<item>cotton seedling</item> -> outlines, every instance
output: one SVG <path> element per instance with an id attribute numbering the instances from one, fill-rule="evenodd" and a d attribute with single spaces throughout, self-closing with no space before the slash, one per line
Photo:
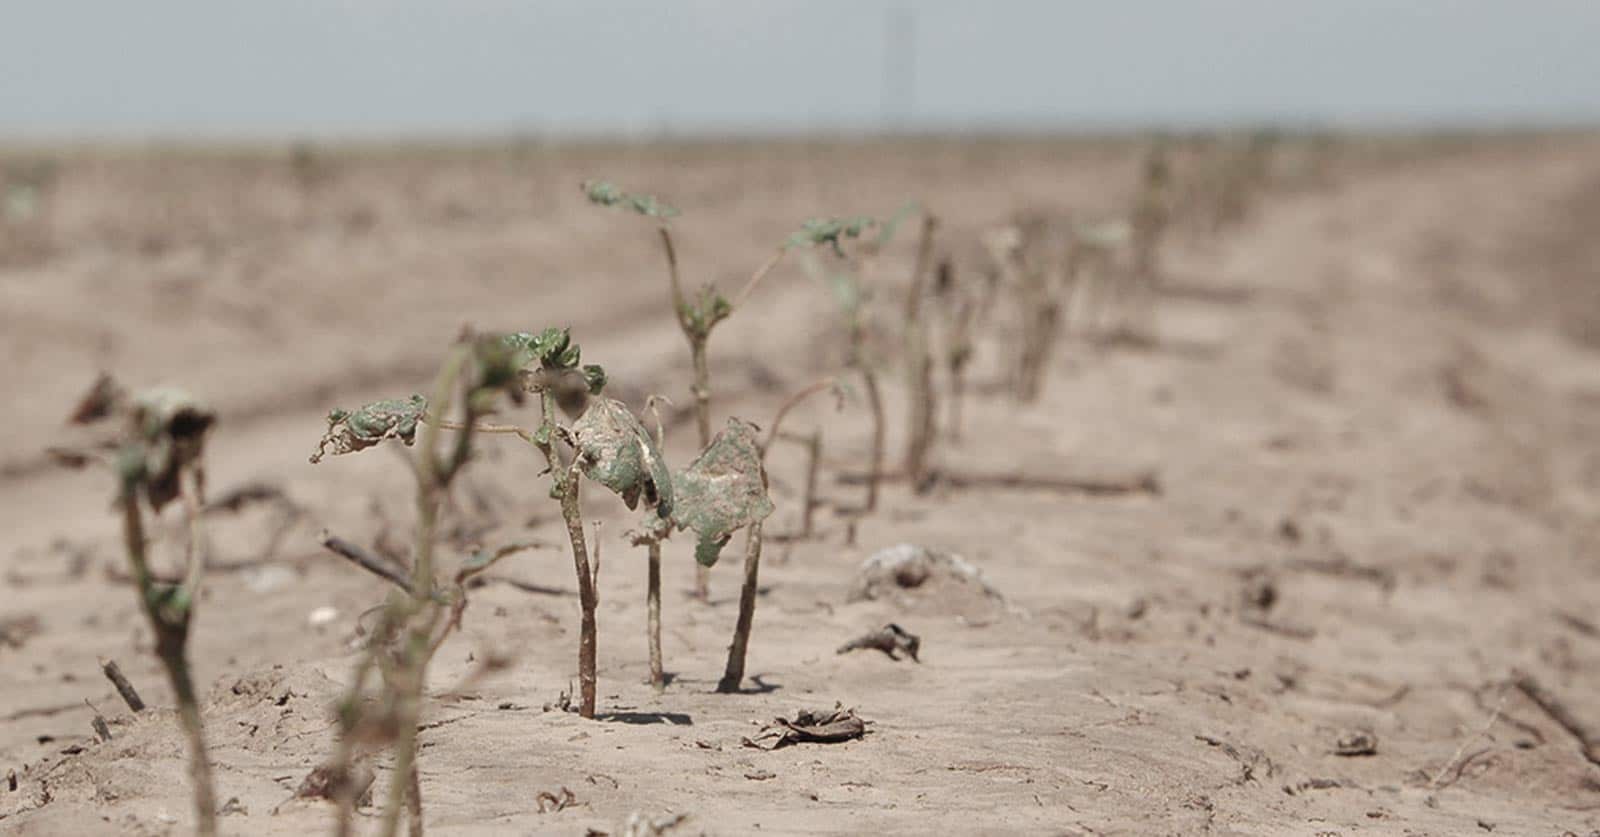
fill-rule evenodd
<path id="1" fill-rule="evenodd" d="M 730 417 L 726 426 L 688 467 L 673 476 L 674 496 L 671 517 L 674 527 L 695 534 L 695 560 L 704 567 L 715 564 L 724 546 L 740 528 L 746 531 L 745 571 L 737 622 L 724 673 L 718 685 L 718 692 L 736 692 L 741 686 L 755 605 L 762 545 L 761 526 L 774 509 L 768 491 L 760 443 L 754 424 Z"/>
<path id="2" fill-rule="evenodd" d="M 873 259 L 891 240 L 901 222 L 916 211 L 916 204 L 908 204 L 887 222 L 879 224 L 866 215 L 844 219 L 822 219 L 810 221 L 790 239 L 791 246 L 828 244 L 834 255 L 846 263 L 841 270 L 828 270 L 817 257 L 804 258 L 801 263 L 812 277 L 823 282 L 832 292 L 847 334 L 845 366 L 861 376 L 872 420 L 872 433 L 866 496 L 862 511 L 869 512 L 876 510 L 884 470 L 886 423 L 882 393 L 874 363 L 868 358 L 865 346 L 869 326 L 867 304 L 870 296 L 865 279 Z M 862 246 L 847 253 L 841 244 L 841 239 L 859 239 L 876 226 L 877 235 L 867 239 Z"/>
<path id="3" fill-rule="evenodd" d="M 1152 148 L 1144 160 L 1138 192 L 1129 216 L 1130 241 L 1133 279 L 1142 286 L 1154 287 L 1159 281 L 1161 272 L 1160 255 L 1161 246 L 1172 213 L 1172 181 L 1171 168 L 1165 148 L 1159 145 Z"/>
<path id="4" fill-rule="evenodd" d="M 104 376 L 71 417 L 74 424 L 87 424 L 120 417 L 125 423 L 117 441 L 112 462 L 118 485 L 116 504 L 121 514 L 125 552 L 140 604 L 155 637 L 155 648 L 177 701 L 179 725 L 187 741 L 194 798 L 196 833 L 215 835 L 217 805 L 201 714 L 186 651 L 206 565 L 202 513 L 205 481 L 204 456 L 206 439 L 216 419 L 213 411 L 183 391 L 157 388 L 130 397 Z M 151 565 L 146 534 L 145 509 L 156 515 L 173 500 L 180 500 L 188 523 L 184 575 L 174 583 L 159 578 Z"/>
<path id="5" fill-rule="evenodd" d="M 930 329 L 923 315 L 922 307 L 933 254 L 933 243 L 938 224 L 934 215 L 924 214 L 912 275 L 905 299 L 903 348 L 909 406 L 904 470 L 911 485 L 918 488 L 926 483 L 928 458 L 934 441 L 937 417 L 936 396 L 933 385 L 933 363 Z"/>
<path id="6" fill-rule="evenodd" d="M 767 436 L 761 447 L 763 461 L 775 442 L 781 439 L 799 444 L 807 451 L 807 464 L 802 497 L 802 519 L 800 532 L 792 537 L 804 540 L 813 534 L 815 509 L 819 504 L 816 495 L 822 453 L 821 448 L 822 436 L 820 427 L 807 435 L 785 433 L 782 429 L 783 421 L 792 410 L 811 396 L 829 389 L 834 393 L 838 407 L 842 408 L 847 394 L 845 386 L 836 377 L 826 377 L 813 382 L 790 396 L 780 407 L 776 413 Z"/>
<path id="7" fill-rule="evenodd" d="M 972 334 L 977 305 L 970 295 L 957 283 L 954 263 L 948 258 L 941 261 L 936 269 L 933 296 L 941 305 L 943 317 L 943 357 L 949 395 L 945 431 L 946 438 L 953 443 L 960 443 L 963 421 L 963 404 L 966 386 L 965 374 L 974 352 Z"/>
<path id="8" fill-rule="evenodd" d="M 666 684 L 661 646 L 661 544 L 672 532 L 670 499 L 667 503 L 657 503 L 648 508 L 640 527 L 627 533 L 632 544 L 646 548 L 647 560 L 646 600 L 647 608 L 647 642 L 649 657 L 649 683 L 658 691 L 663 690 Z M 658 458 L 665 445 L 663 424 L 656 402 L 664 402 L 670 405 L 670 401 L 660 396 L 651 396 L 647 401 L 647 407 L 654 416 L 656 428 L 654 455 Z M 670 487 L 671 476 L 668 471 L 665 484 Z"/>
<path id="9" fill-rule="evenodd" d="M 582 188 L 587 198 L 596 205 L 623 209 L 655 220 L 668 270 L 670 301 L 676 318 L 690 350 L 693 373 L 691 390 L 694 400 L 698 444 L 702 449 L 710 443 L 712 394 L 707 346 L 713 329 L 739 307 L 759 283 L 776 267 L 791 244 L 786 241 L 755 271 L 731 301 L 722 295 L 713 284 L 702 285 L 691 300 L 684 290 L 669 219 L 680 215 L 679 210 L 655 196 L 630 193 L 607 181 L 591 180 L 583 183 Z M 696 598 L 708 599 L 709 571 L 703 566 L 696 571 Z M 834 241 L 846 230 L 831 231 Z M 820 230 L 817 235 L 827 236 L 830 231 Z"/>
<path id="10" fill-rule="evenodd" d="M 635 416 L 620 402 L 607 398 L 596 399 L 573 426 L 575 464 L 585 477 L 606 487 L 618 495 L 630 510 L 636 508 L 641 497 L 645 500 L 645 518 L 640 528 L 632 533 L 632 542 L 647 549 L 647 639 L 650 655 L 650 682 L 657 690 L 665 686 L 660 644 L 660 544 L 670 533 L 674 505 L 672 477 L 660 452 L 661 434 L 659 420 L 656 439 L 652 439 Z"/>
<path id="11" fill-rule="evenodd" d="M 416 764 L 416 732 L 429 662 L 450 632 L 459 625 L 466 603 L 466 582 L 522 545 L 477 553 L 459 566 L 450 589 L 440 590 L 435 571 L 435 542 L 439 512 L 451 485 L 471 459 L 471 441 L 482 417 L 492 412 L 502 394 L 519 403 L 523 398 L 523 348 L 515 340 L 495 335 L 465 336 L 452 348 L 439 373 L 431 402 L 420 395 L 371 403 L 353 411 L 336 410 L 329 414 L 329 427 L 312 458 L 358 452 L 392 439 L 416 447 L 413 470 L 416 481 L 416 524 L 410 573 L 400 578 L 378 571 L 401 589 L 390 594 L 377 629 L 338 714 L 342 732 L 332 774 L 336 797 L 340 803 L 339 834 L 349 834 L 356 793 L 349 779 L 356 746 L 361 740 L 394 742 L 395 767 L 382 817 L 381 835 L 397 834 L 402 811 L 409 811 L 411 834 L 420 834 L 422 806 Z M 374 669 L 380 673 L 384 686 L 381 713 L 364 712 L 362 694 Z M 460 417 L 452 425 L 460 429 L 442 457 L 439 448 L 439 431 L 451 423 L 451 409 Z"/>

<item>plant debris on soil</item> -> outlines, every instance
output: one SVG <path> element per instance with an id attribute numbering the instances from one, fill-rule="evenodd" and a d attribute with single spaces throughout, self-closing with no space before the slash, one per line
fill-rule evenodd
<path id="1" fill-rule="evenodd" d="M 920 662 L 918 655 L 921 644 L 921 638 L 908 632 L 896 624 L 890 623 L 881 628 L 870 632 L 841 645 L 835 653 L 842 654 L 857 650 L 879 650 L 893 660 L 900 660 L 899 654 L 903 653 L 915 661 Z"/>
<path id="2" fill-rule="evenodd" d="M 840 704 L 831 710 L 799 710 L 793 720 L 777 718 L 763 727 L 756 736 L 742 738 L 744 746 L 766 750 L 774 750 L 801 743 L 839 743 L 861 738 L 865 735 L 868 722 L 858 716 L 853 708 L 847 709 Z"/>
<path id="3" fill-rule="evenodd" d="M 63 415 L 112 416 L 128 396 L 109 377 L 81 398 L 103 365 L 132 382 L 182 384 L 220 416 L 206 466 L 204 575 L 188 648 L 226 834 L 329 835 L 339 806 L 292 797 L 309 772 L 336 757 L 340 705 L 414 557 L 416 436 L 434 430 L 416 399 L 361 412 L 363 402 L 423 391 L 461 331 L 571 326 L 625 408 L 585 433 L 592 471 L 622 495 L 585 483 L 582 532 L 599 552 L 599 722 L 577 717 L 572 647 L 582 620 L 570 555 L 530 550 L 455 588 L 462 567 L 517 541 L 567 542 L 540 459 L 515 432 L 473 434 L 470 467 L 440 500 L 437 595 L 471 604 L 432 659 L 416 726 L 424 817 L 430 833 L 658 833 L 692 811 L 680 833 L 1474 834 L 1585 835 L 1599 830 L 1600 530 L 1600 293 L 1600 137 L 1563 130 L 1532 135 L 1279 137 L 1262 192 L 1228 223 L 1174 222 L 1155 283 L 1125 283 L 1126 251 L 1073 276 L 1060 269 L 1088 226 L 1126 227 L 1150 144 L 1143 139 L 889 139 L 867 143 L 488 144 L 446 148 L 170 149 L 46 146 L 0 149 L 0 197 L 23 158 L 53 158 L 61 174 L 24 221 L 0 218 L 0 391 L 11 393 L 0 468 L 0 833 L 189 835 L 194 806 L 174 695 L 132 585 L 108 479 L 57 469 L 45 449 L 95 469 L 117 459 L 104 422 L 64 426 Z M 734 290 L 809 216 L 885 213 L 913 198 L 940 219 L 918 320 L 905 315 L 919 256 L 916 236 L 849 238 L 795 249 L 722 321 L 708 356 L 713 426 L 749 417 L 684 498 L 697 524 L 660 544 L 663 686 L 650 685 L 645 575 L 627 538 L 644 504 L 659 518 L 662 480 L 700 457 L 693 368 L 671 306 L 658 231 L 670 199 L 685 286 Z M 741 688 L 716 694 L 745 564 L 724 554 L 696 599 L 696 545 L 709 560 L 756 519 L 768 533 Z M 1165 144 L 1184 207 L 1208 205 L 1248 163 L 1253 138 L 1173 136 Z M 1014 399 L 1023 280 L 1058 283 L 1060 334 L 1029 404 Z M 181 502 L 148 516 L 149 566 L 161 586 L 183 579 L 189 528 Z M 814 397 L 771 426 L 781 396 L 827 376 L 849 383 L 843 407 Z M 395 762 L 382 736 L 361 741 L 362 787 L 387 790 Z M 573 185 L 600 174 L 641 192 L 597 194 L 635 217 L 598 217 Z M 499 401 L 486 426 L 535 428 L 540 405 Z M 850 270 L 856 351 L 826 276 Z M 902 638 L 861 631 L 895 624 L 936 644 L 911 668 Z M 879 448 L 885 472 L 870 514 L 856 480 Z M 958 379 L 965 395 L 919 407 L 911 374 L 921 368 L 942 397 Z M 915 433 L 930 423 L 933 441 L 919 470 L 906 462 Z M 807 445 L 759 446 L 772 433 L 819 440 L 815 478 Z M 325 430 L 324 453 L 382 447 L 310 466 L 305 457 Z M 375 832 L 384 794 L 373 793 L 354 830 Z M 860 370 L 876 369 L 882 445 Z M 878 723 L 835 710 L 795 714 L 838 698 Z M 659 441 L 649 396 L 672 398 Z M 925 341 L 932 364 L 906 363 L 911 335 Z M 127 702 L 100 666 L 109 659 L 132 688 Z M 721 483 L 738 489 L 739 507 L 714 508 Z M 1131 318 L 1124 301 L 1147 292 L 1152 304 Z"/>

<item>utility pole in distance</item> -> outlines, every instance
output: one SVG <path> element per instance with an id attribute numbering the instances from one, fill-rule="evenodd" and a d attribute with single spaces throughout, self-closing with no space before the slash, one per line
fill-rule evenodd
<path id="1" fill-rule="evenodd" d="M 908 129 L 914 107 L 915 76 L 916 15 L 914 9 L 898 7 L 887 9 L 884 34 L 884 56 L 882 94 L 882 113 L 885 131 L 892 133 Z"/>

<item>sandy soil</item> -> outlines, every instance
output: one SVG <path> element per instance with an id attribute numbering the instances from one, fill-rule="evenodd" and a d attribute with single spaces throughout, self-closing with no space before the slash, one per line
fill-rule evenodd
<path id="1" fill-rule="evenodd" d="M 1174 243 L 1153 346 L 1064 342 L 1040 403 L 1019 407 L 1001 389 L 1009 343 L 997 328 L 980 340 L 964 441 L 936 449 L 939 467 L 1072 474 L 1157 471 L 1161 494 L 1088 498 L 1041 491 L 888 486 L 881 511 L 851 527 L 837 510 L 859 502 L 860 488 L 827 476 L 817 538 L 769 547 L 745 694 L 713 694 L 737 605 L 737 547 L 714 574 L 711 602 L 693 602 L 688 542 L 668 547 L 665 652 L 673 683 L 659 696 L 646 685 L 642 555 L 625 544 L 621 504 L 591 491 L 586 505 L 601 520 L 600 721 L 546 709 L 575 677 L 577 606 L 569 559 L 557 550 L 524 555 L 474 596 L 464 629 L 436 659 L 421 737 L 422 790 L 432 834 L 615 831 L 630 812 L 689 814 L 682 833 L 1587 834 L 1600 830 L 1600 774 L 1571 735 L 1507 682 L 1523 672 L 1600 729 L 1600 526 L 1600 342 L 1599 143 L 1568 139 L 1494 143 L 1334 165 L 1325 184 L 1273 190 L 1244 226 L 1215 241 L 1185 234 Z M 41 450 L 69 438 L 60 417 L 101 367 L 133 383 L 181 382 L 221 407 L 211 474 L 217 490 L 256 479 L 281 486 L 304 512 L 277 550 L 262 555 L 277 519 L 267 507 L 215 520 L 212 572 L 193 644 L 221 799 L 238 798 L 228 834 L 321 834 L 332 819 L 327 803 L 288 801 L 299 780 L 333 750 L 329 708 L 354 666 L 357 619 L 383 597 L 383 585 L 316 547 L 322 527 L 361 541 L 404 537 L 410 509 L 403 463 L 382 451 L 306 464 L 328 407 L 417 390 L 460 325 L 522 329 L 565 323 L 626 396 L 662 391 L 687 404 L 687 364 L 648 227 L 582 205 L 576 182 L 599 174 L 673 197 L 689 275 L 736 282 L 799 217 L 842 211 L 884 212 L 920 196 L 946 220 L 945 247 L 969 260 L 980 230 L 1027 206 L 1107 213 L 1128 200 L 1138 150 L 1113 144 L 934 144 L 394 151 L 322 156 L 297 173 L 283 153 L 88 153 L 66 158 L 41 220 L 9 234 L 0 267 L 1 379 L 12 431 L 0 441 L 0 672 L 0 833 L 186 834 L 190 817 L 185 767 L 167 693 L 122 567 L 106 475 L 51 470 Z M 785 393 L 836 367 L 828 296 L 789 265 L 715 335 L 713 377 L 729 395 L 717 408 L 765 423 Z M 533 459 L 511 444 L 488 442 L 456 522 L 486 542 L 563 536 Z M 856 568 L 877 550 L 904 542 L 955 552 L 982 570 L 1004 603 L 951 583 L 850 603 Z M 838 701 L 873 722 L 864 740 L 763 752 L 740 744 L 762 721 Z M 859 467 L 869 432 L 863 410 L 817 403 L 796 413 L 792 428 L 825 427 L 829 459 Z M 891 620 L 923 637 L 921 663 L 833 649 Z M 770 465 L 778 508 L 768 532 L 794 531 L 802 460 L 786 449 Z M 154 708 L 131 714 L 100 675 L 98 660 L 117 659 Z M 883 301 L 891 303 L 912 258 L 905 240 L 883 262 Z M 890 363 L 891 450 L 899 451 L 904 408 Z M 491 653 L 513 659 L 505 672 L 459 685 Z M 577 804 L 540 814 L 538 793 L 566 787 Z M 687 462 L 693 426 L 671 428 L 670 459 Z M 1370 755 L 1340 755 L 1340 742 L 1361 733 L 1377 744 Z M 110 721 L 111 741 L 94 740 L 91 705 Z"/>

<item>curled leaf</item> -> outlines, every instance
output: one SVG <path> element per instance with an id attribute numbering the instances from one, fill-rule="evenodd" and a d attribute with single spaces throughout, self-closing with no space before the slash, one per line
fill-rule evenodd
<path id="1" fill-rule="evenodd" d="M 708 567 L 716 562 L 722 548 L 737 530 L 765 519 L 775 509 L 768 495 L 757 429 L 754 424 L 731 417 L 726 427 L 715 436 L 705 450 L 684 470 L 674 476 L 672 520 L 678 528 L 695 532 L 697 538 L 696 561 Z"/>
<path id="2" fill-rule="evenodd" d="M 105 418 L 113 414 L 125 400 L 126 394 L 108 373 L 102 372 L 98 376 L 88 392 L 81 397 L 68 419 L 69 424 L 89 424 Z"/>
<path id="3" fill-rule="evenodd" d="M 589 393 L 593 395 L 599 395 L 603 390 L 607 382 L 607 376 L 605 370 L 599 364 L 587 364 L 582 367 L 582 374 Z"/>
<path id="4" fill-rule="evenodd" d="M 580 347 L 571 341 L 570 329 L 550 327 L 536 334 L 521 332 L 503 335 L 499 339 L 516 352 L 515 361 L 520 369 L 537 362 L 542 369 L 571 369 L 578 366 L 581 355 Z"/>
<path id="5" fill-rule="evenodd" d="M 840 258 L 845 255 L 841 245 L 841 238 L 857 239 L 877 223 L 871 216 L 851 216 L 842 218 L 817 218 L 808 220 L 803 223 L 801 229 L 792 234 L 785 242 L 784 247 L 789 248 L 829 244 Z"/>
<path id="6" fill-rule="evenodd" d="M 652 195 L 632 194 L 626 192 L 614 184 L 604 180 L 589 180 L 582 184 L 583 191 L 588 199 L 593 203 L 604 206 L 627 209 L 642 215 L 659 218 L 671 218 L 680 214 L 679 210 Z"/>
<path id="7" fill-rule="evenodd" d="M 310 460 L 314 464 L 327 454 L 338 455 L 361 451 L 388 439 L 398 439 L 408 446 L 414 442 L 418 424 L 427 410 L 427 401 L 422 395 L 413 395 L 408 398 L 383 400 L 367 404 L 352 412 L 341 409 L 332 410 L 328 416 L 328 429 Z"/>
<path id="8" fill-rule="evenodd" d="M 681 313 L 682 317 L 687 323 L 690 331 L 700 335 L 708 335 L 713 327 L 732 314 L 732 304 L 711 285 L 701 287 L 695 303 L 684 301 Z"/>
<path id="9" fill-rule="evenodd" d="M 671 477 L 662 457 L 644 427 L 622 402 L 601 396 L 592 400 L 584 413 L 573 425 L 580 467 L 585 476 L 619 495 L 630 510 L 636 508 L 640 496 L 663 517 L 672 514 L 674 501 Z"/>
<path id="10" fill-rule="evenodd" d="M 157 510 L 179 494 L 179 472 L 186 466 L 198 464 L 203 454 L 205 436 L 217 418 L 213 411 L 185 392 L 174 389 L 153 389 L 138 394 L 133 400 L 130 414 L 132 435 L 119 462 L 125 484 L 141 483 L 151 506 Z"/>
<path id="11" fill-rule="evenodd" d="M 525 393 L 519 375 L 528 353 L 514 341 L 508 340 L 506 336 L 484 335 L 473 341 L 469 381 L 469 397 L 483 402 L 473 406 L 476 412 L 487 412 L 497 394 L 506 393 L 517 404 L 521 404 Z"/>

